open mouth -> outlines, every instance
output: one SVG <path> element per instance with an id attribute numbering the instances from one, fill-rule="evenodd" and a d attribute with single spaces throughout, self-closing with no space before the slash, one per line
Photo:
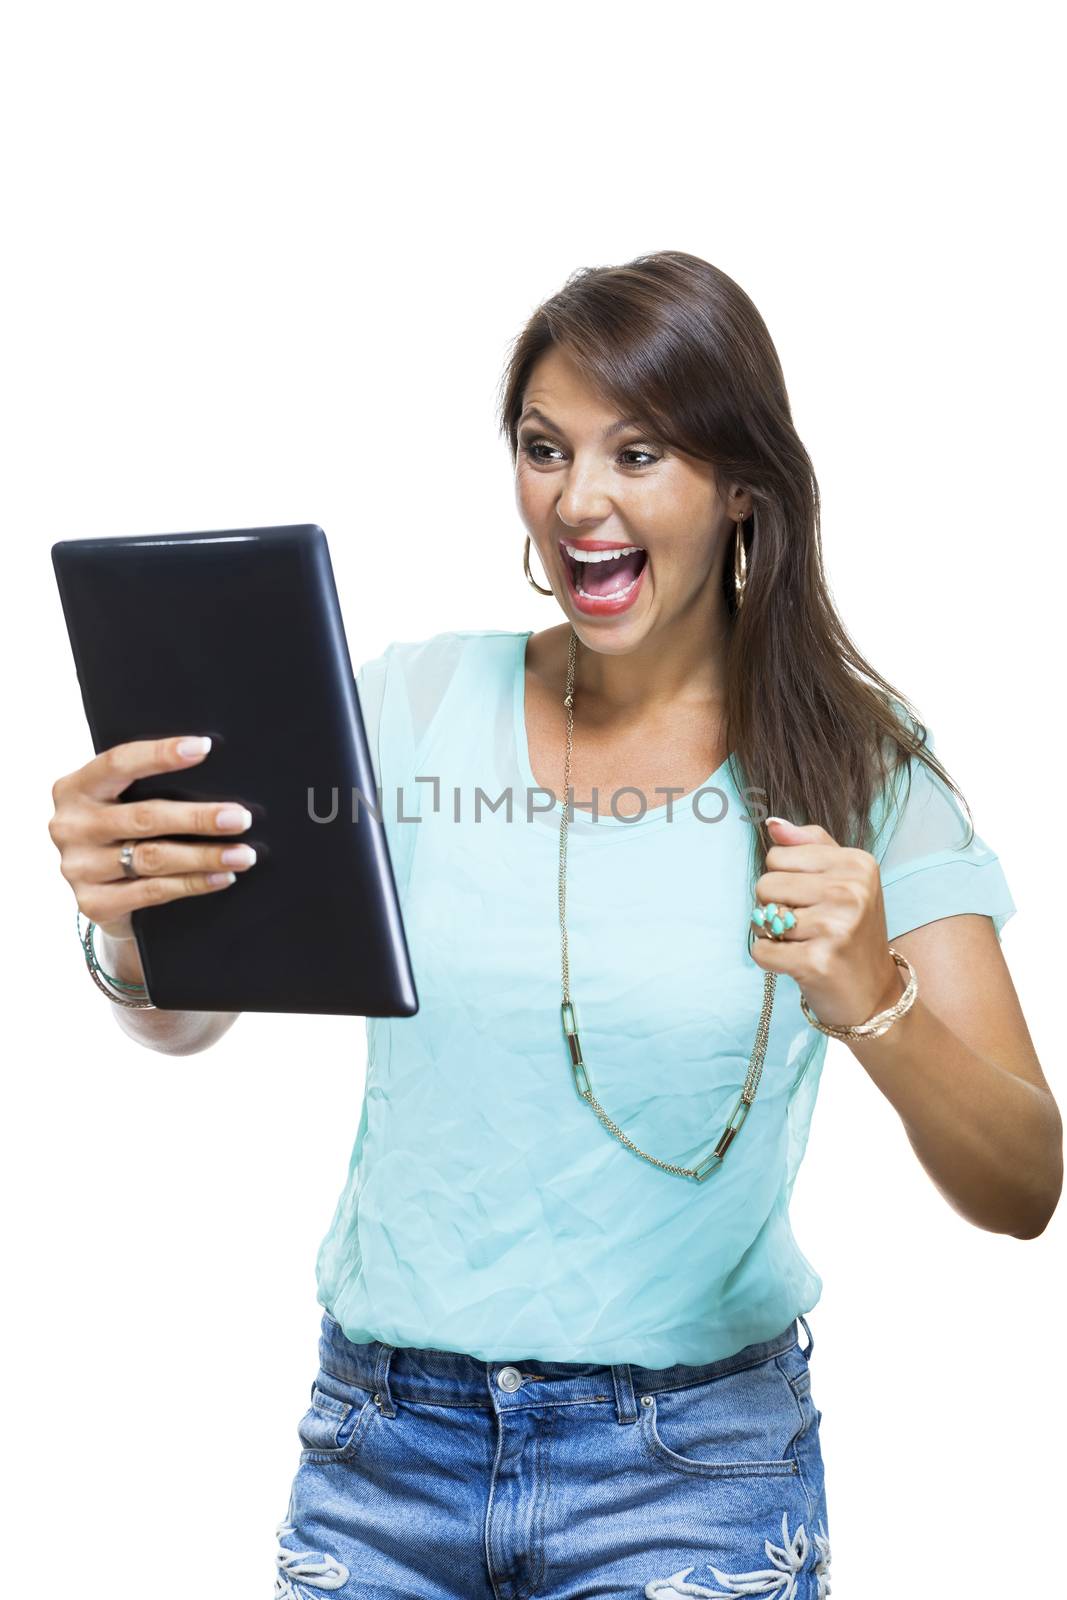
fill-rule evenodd
<path id="1" fill-rule="evenodd" d="M 590 599 L 621 599 L 635 586 L 648 560 L 647 551 L 634 545 L 597 548 L 576 546 L 560 540 L 559 549 L 569 569 L 572 583 L 579 594 Z"/>

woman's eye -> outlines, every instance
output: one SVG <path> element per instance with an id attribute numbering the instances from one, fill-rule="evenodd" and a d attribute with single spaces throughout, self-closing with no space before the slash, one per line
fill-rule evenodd
<path id="1" fill-rule="evenodd" d="M 661 458 L 655 452 L 634 446 L 623 448 L 619 458 L 638 456 L 647 457 L 645 461 L 626 461 L 625 465 L 640 467 L 658 462 Z M 545 441 L 537 439 L 523 442 L 522 449 L 529 458 L 538 462 L 544 462 L 550 458 L 538 452 L 546 451 L 550 453 L 557 449 Z"/>
<path id="2" fill-rule="evenodd" d="M 536 452 L 546 450 L 551 451 L 554 447 L 548 445 L 542 441 L 532 441 L 524 444 L 523 448 L 526 455 L 534 460 L 543 462 L 546 458 Z"/>

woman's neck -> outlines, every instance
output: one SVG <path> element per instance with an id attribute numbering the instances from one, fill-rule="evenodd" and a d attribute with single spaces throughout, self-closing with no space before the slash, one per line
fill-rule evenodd
<path id="1" fill-rule="evenodd" d="M 600 718 L 634 721 L 668 706 L 676 707 L 683 704 L 720 706 L 723 690 L 726 626 L 725 615 L 710 622 L 706 615 L 694 620 L 675 623 L 667 630 L 651 633 L 634 649 L 618 652 L 587 648 L 579 637 L 575 665 L 575 688 L 588 706 L 594 705 Z M 569 622 L 562 629 L 563 666 L 561 679 L 565 682 L 570 630 Z"/>

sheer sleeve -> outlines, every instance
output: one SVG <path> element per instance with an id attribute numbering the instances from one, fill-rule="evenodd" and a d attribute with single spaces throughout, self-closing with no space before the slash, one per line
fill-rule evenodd
<path id="1" fill-rule="evenodd" d="M 381 769 L 380 735 L 386 679 L 386 672 L 390 645 L 381 655 L 363 662 L 355 673 L 355 682 L 376 781 L 381 786 Z"/>
<path id="2" fill-rule="evenodd" d="M 367 735 L 379 784 L 394 744 L 398 758 L 397 781 L 410 781 L 409 765 L 421 755 L 446 696 L 456 680 L 468 635 L 461 631 L 447 631 L 422 640 L 390 642 L 379 656 L 363 662 L 356 672 L 355 679 Z"/>
<path id="3" fill-rule="evenodd" d="M 354 676 L 377 785 L 381 795 L 381 812 L 398 889 L 404 898 L 418 831 L 418 813 L 426 797 L 426 785 L 418 781 L 422 757 L 447 693 L 455 689 L 468 633 L 450 630 L 418 641 L 392 640 L 380 655 L 362 662 Z"/>
<path id="4" fill-rule="evenodd" d="M 966 912 L 990 915 L 999 940 L 1004 926 L 1016 909 L 999 857 L 976 832 L 967 842 L 970 829 L 967 817 L 950 788 L 921 761 L 913 757 L 895 773 L 876 810 L 874 853 L 879 861 L 889 940 L 929 922 Z M 934 740 L 927 730 L 927 748 L 935 750 Z"/>
<path id="5" fill-rule="evenodd" d="M 388 648 L 393 654 L 393 672 L 397 681 L 394 699 L 401 695 L 412 755 L 417 763 L 421 759 L 447 695 L 452 691 L 470 635 L 462 631 L 449 630 L 420 640 L 396 642 Z"/>

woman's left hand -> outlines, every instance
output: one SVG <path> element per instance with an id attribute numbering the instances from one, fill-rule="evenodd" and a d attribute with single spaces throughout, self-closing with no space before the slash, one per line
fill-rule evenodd
<path id="1" fill-rule="evenodd" d="M 898 1000 L 908 978 L 890 954 L 879 866 L 871 852 L 839 845 L 821 825 L 796 825 L 780 819 L 767 820 L 773 844 L 766 853 L 766 870 L 755 884 L 758 904 L 776 903 L 793 910 L 797 923 L 776 939 L 753 926 L 750 953 L 760 968 L 793 976 L 818 1021 L 837 1027 L 860 1024 Z"/>

